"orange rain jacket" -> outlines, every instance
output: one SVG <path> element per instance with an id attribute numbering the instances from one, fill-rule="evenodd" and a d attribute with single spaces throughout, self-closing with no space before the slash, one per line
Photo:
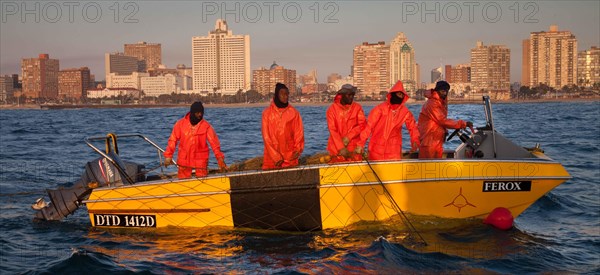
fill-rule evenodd
<path id="1" fill-rule="evenodd" d="M 279 108 L 272 102 L 263 112 L 262 117 L 262 133 L 264 144 L 263 170 L 279 168 L 274 165 L 279 161 L 284 160 L 281 168 L 285 167 L 298 166 L 298 158 L 292 159 L 294 152 L 301 154 L 304 148 L 304 134 L 302 120 L 300 114 L 295 108 L 290 105 L 284 108 Z"/>
<path id="2" fill-rule="evenodd" d="M 424 96 L 428 99 L 422 108 L 418 121 L 418 126 L 420 134 L 421 134 L 419 156 L 420 159 L 436 158 L 441 158 L 443 153 L 443 145 L 447 128 L 456 129 L 461 129 L 466 127 L 466 122 L 462 120 L 453 120 L 447 118 L 448 109 L 447 105 L 447 101 L 440 98 L 439 94 L 431 90 L 425 92 Z"/>
<path id="3" fill-rule="evenodd" d="M 390 160 L 401 159 L 402 155 L 402 140 L 401 129 L 403 124 L 405 124 L 410 134 L 411 144 L 419 144 L 419 134 L 415 120 L 412 114 L 405 105 L 409 97 L 404 89 L 401 81 L 398 81 L 390 90 L 387 95 L 387 100 L 377 106 L 370 112 L 366 129 L 362 134 L 363 141 L 372 134 L 369 144 L 369 159 L 374 160 Z M 390 101 L 393 92 L 403 92 L 404 98 L 402 104 L 391 104 Z"/>
<path id="4" fill-rule="evenodd" d="M 189 117 L 192 114 L 186 113 L 185 117 L 176 122 L 173 129 L 166 149 L 164 153 L 165 158 L 172 158 L 177 144 L 179 141 L 179 149 L 177 161 L 180 170 L 185 169 L 196 168 L 197 170 L 196 175 L 201 176 L 206 175 L 209 156 L 209 151 L 207 141 L 210 145 L 215 155 L 216 159 L 220 159 L 224 158 L 224 154 L 220 151 L 220 142 L 213 128 L 206 120 L 202 119 L 199 123 L 194 126 L 191 125 Z M 205 171 L 200 174 L 199 171 Z"/>
<path id="5" fill-rule="evenodd" d="M 334 103 L 327 109 L 326 116 L 330 134 L 327 149 L 332 156 L 338 155 L 340 150 L 344 148 L 344 145 L 342 140 L 345 136 L 349 139 L 349 143 L 346 148 L 351 152 L 354 151 L 357 145 L 364 146 L 365 141 L 361 139 L 360 134 L 366 126 L 366 118 L 361 105 L 355 102 L 349 105 L 341 105 L 341 99 L 342 95 L 338 94 L 334 99 Z"/>

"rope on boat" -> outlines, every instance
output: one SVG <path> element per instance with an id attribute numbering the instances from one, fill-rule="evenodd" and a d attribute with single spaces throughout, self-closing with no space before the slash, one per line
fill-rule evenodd
<path id="1" fill-rule="evenodd" d="M 418 235 L 422 243 L 427 247 L 427 243 L 421 235 L 410 221 L 409 219 L 399 206 L 395 200 L 385 186 L 378 175 L 373 168 L 370 163 L 368 159 L 368 158 L 363 155 L 363 158 L 367 163 L 371 171 L 372 171 L 380 185 L 382 186 L 384 193 L 387 198 L 391 203 L 394 209 L 403 220 L 408 225 L 409 229 Z"/>

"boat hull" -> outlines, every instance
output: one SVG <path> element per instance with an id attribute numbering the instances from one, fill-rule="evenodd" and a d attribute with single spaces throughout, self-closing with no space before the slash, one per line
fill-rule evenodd
<path id="1" fill-rule="evenodd" d="M 306 231 L 345 227 L 361 221 L 385 221 L 396 215 L 392 200 L 385 196 L 384 185 L 401 210 L 408 214 L 457 219 L 484 218 L 496 207 L 506 207 L 516 217 L 543 195 L 571 177 L 561 164 L 550 160 L 538 159 L 511 161 L 491 160 L 410 160 L 366 163 L 360 162 L 331 165 L 319 165 L 280 170 L 231 173 L 198 179 L 157 181 L 117 187 L 94 189 L 86 203 L 93 227 L 155 227 L 176 226 L 193 227 L 216 226 L 243 227 L 281 230 Z"/>

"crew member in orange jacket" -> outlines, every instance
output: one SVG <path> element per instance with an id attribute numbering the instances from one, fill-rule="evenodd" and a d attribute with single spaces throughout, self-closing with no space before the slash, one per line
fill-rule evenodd
<path id="1" fill-rule="evenodd" d="M 197 101 L 192 104 L 189 112 L 181 119 L 177 121 L 173 128 L 172 132 L 168 141 L 168 145 L 164 153 L 165 159 L 165 166 L 172 164 L 172 159 L 178 142 L 179 146 L 177 161 L 179 178 L 190 178 L 192 174 L 192 169 L 195 169 L 196 177 L 202 177 L 208 175 L 208 169 L 209 151 L 207 143 L 209 143 L 214 153 L 221 171 L 226 170 L 226 165 L 224 161 L 224 155 L 220 149 L 220 143 L 218 137 L 213 128 L 207 121 L 203 119 L 204 109 L 201 102 Z"/>
<path id="2" fill-rule="evenodd" d="M 369 159 L 374 160 L 396 160 L 402 158 L 402 136 L 401 132 L 402 126 L 404 123 L 410 134 L 411 146 L 411 151 L 416 151 L 419 146 L 419 134 L 415 120 L 412 114 L 404 104 L 409 99 L 408 95 L 404 89 L 401 81 L 398 81 L 390 90 L 387 95 L 387 100 L 374 108 L 368 116 L 367 126 L 361 135 L 363 140 L 370 136 L 369 149 Z"/>
<path id="3" fill-rule="evenodd" d="M 437 81 L 435 89 L 426 91 L 424 96 L 428 99 L 422 108 L 418 121 L 418 127 L 420 134 L 420 141 L 419 158 L 423 159 L 442 158 L 443 152 L 443 145 L 446 133 L 446 129 L 462 129 L 467 127 L 472 127 L 473 123 L 460 120 L 447 119 L 448 107 L 447 95 L 450 88 L 449 82 L 443 81 Z"/>
<path id="4" fill-rule="evenodd" d="M 329 137 L 327 149 L 332 157 L 340 157 L 344 160 L 351 160 L 352 153 L 361 154 L 364 146 L 365 141 L 361 140 L 360 134 L 363 130 L 366 124 L 366 119 L 361 105 L 353 101 L 356 92 L 356 88 L 349 84 L 345 84 L 337 93 L 334 99 L 334 103 L 327 109 L 326 116 L 330 135 Z"/>
<path id="5" fill-rule="evenodd" d="M 299 158 L 304 148 L 304 134 L 302 120 L 299 112 L 292 106 L 288 103 L 289 95 L 289 89 L 283 84 L 277 82 L 273 99 L 270 105 L 263 111 L 262 118 L 262 133 L 264 144 L 263 170 L 297 166 Z"/>

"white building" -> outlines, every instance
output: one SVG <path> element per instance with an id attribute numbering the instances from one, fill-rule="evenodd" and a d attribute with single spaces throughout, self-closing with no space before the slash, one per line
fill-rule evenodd
<path id="1" fill-rule="evenodd" d="M 114 73 L 108 74 L 106 78 L 107 88 L 134 88 L 140 90 L 141 88 L 141 77 L 147 77 L 150 75 L 147 73 L 134 72 L 129 75 L 118 75 Z"/>
<path id="2" fill-rule="evenodd" d="M 139 98 L 141 93 L 138 89 L 130 88 L 105 88 L 101 89 L 88 89 L 87 92 L 87 98 L 101 98 L 115 96 L 115 97 L 120 96 L 128 96 L 136 98 Z"/>
<path id="3" fill-rule="evenodd" d="M 182 77 L 172 74 L 168 74 L 163 76 L 145 77 L 141 77 L 141 89 L 144 93 L 145 96 L 153 96 L 157 97 L 161 95 L 169 95 L 173 93 L 179 93 L 182 89 L 187 90 L 183 85 Z"/>
<path id="4" fill-rule="evenodd" d="M 417 85 L 417 67 L 415 57 L 415 51 L 412 45 L 403 33 L 399 32 L 395 38 L 390 42 L 390 87 L 394 85 L 400 79 L 403 83 L 405 90 L 410 91 L 416 91 Z"/>
<path id="5" fill-rule="evenodd" d="M 193 84 L 194 90 L 203 91 L 203 92 L 217 90 L 224 94 L 234 94 L 239 90 L 249 90 L 251 87 L 250 50 L 250 39 L 249 35 L 233 35 L 232 31 L 228 29 L 226 21 L 218 19 L 215 26 L 215 30 L 209 32 L 208 36 L 198 36 L 192 38 L 193 78 Z"/>

